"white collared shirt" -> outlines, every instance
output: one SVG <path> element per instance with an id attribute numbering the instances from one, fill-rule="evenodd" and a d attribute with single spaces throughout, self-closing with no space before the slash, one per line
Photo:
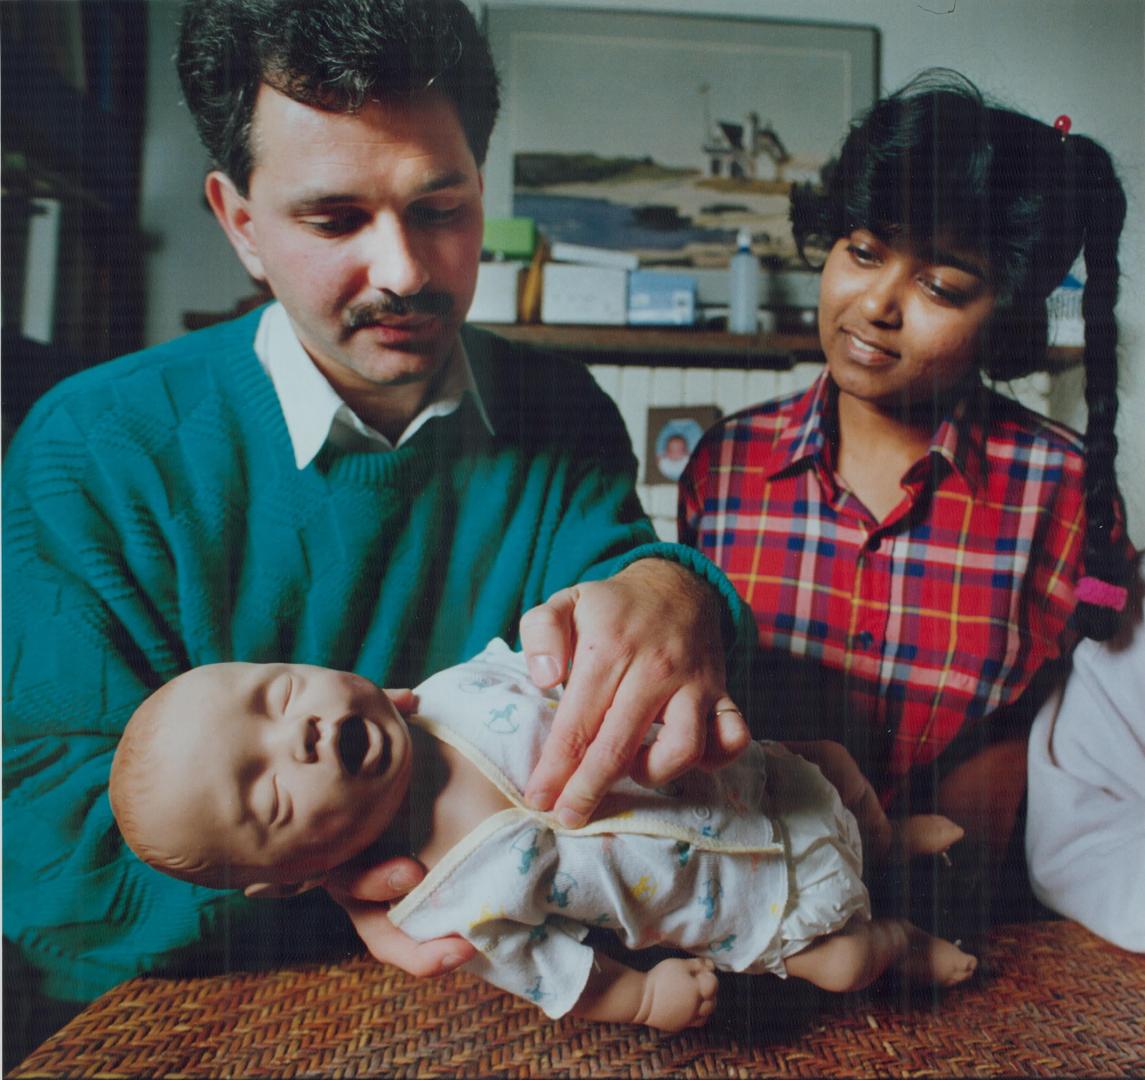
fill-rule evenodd
<path id="1" fill-rule="evenodd" d="M 403 445 L 431 418 L 449 415 L 458 408 L 467 392 L 472 395 L 484 423 L 492 435 L 493 430 L 474 380 L 464 345 L 459 338 L 437 391 L 403 430 L 396 444 L 361 420 L 332 387 L 304 349 L 283 306 L 274 301 L 263 314 L 255 336 L 254 351 L 273 383 L 293 447 L 297 467 L 301 470 L 311 463 L 326 442 L 345 449 L 372 449 L 385 453 Z"/>

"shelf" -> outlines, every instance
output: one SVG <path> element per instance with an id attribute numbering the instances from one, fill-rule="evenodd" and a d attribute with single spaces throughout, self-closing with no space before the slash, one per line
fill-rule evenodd
<path id="1" fill-rule="evenodd" d="M 822 362 L 817 333 L 760 333 L 753 335 L 739 335 L 716 330 L 662 327 L 633 327 L 527 324 L 476 324 L 509 340 L 553 351 L 578 353 L 588 363 L 651 366 L 706 367 L 785 370 L 799 362 Z M 1081 364 L 1081 348 L 1050 348 L 1047 370 L 1055 372 Z"/>
<path id="2" fill-rule="evenodd" d="M 4 148 L 2 171 L 4 356 L 20 366 L 14 377 L 28 391 L 46 389 L 51 381 L 91 364 L 136 350 L 142 345 L 144 315 L 143 238 L 139 228 L 139 169 L 145 105 L 148 7 L 145 0 L 51 4 L 27 0 L 0 4 L 4 52 L 0 78 Z M 4 419 L 14 424 L 20 411 L 5 399 Z"/>
<path id="3" fill-rule="evenodd" d="M 659 327 L 571 326 L 535 324 L 479 324 L 485 329 L 513 341 L 525 343 L 544 349 L 582 353 L 589 362 L 654 366 L 691 366 L 733 368 L 761 368 L 788 369 L 796 362 L 822 360 L 817 336 L 813 334 L 785 333 L 733 334 L 717 330 Z"/>

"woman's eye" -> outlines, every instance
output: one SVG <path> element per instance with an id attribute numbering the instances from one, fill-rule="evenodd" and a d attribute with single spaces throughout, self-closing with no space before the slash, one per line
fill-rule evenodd
<path id="1" fill-rule="evenodd" d="M 869 249 L 858 244 L 852 243 L 848 245 L 847 250 L 853 259 L 859 263 L 865 265 L 873 264 L 878 261 L 875 253 Z"/>
<path id="2" fill-rule="evenodd" d="M 288 673 L 280 678 L 280 714 L 285 714 L 289 706 L 293 690 L 293 679 Z"/>
<path id="3" fill-rule="evenodd" d="M 967 303 L 971 297 L 963 290 L 949 288 L 940 282 L 932 280 L 924 280 L 922 284 L 924 289 L 936 298 L 946 303 L 958 306 Z"/>

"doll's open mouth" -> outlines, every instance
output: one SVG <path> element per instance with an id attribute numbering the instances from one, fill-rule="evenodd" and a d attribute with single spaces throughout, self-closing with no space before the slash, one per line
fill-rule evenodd
<path id="1" fill-rule="evenodd" d="M 365 721 L 360 715 L 350 715 L 343 720 L 338 731 L 337 750 L 340 761 L 348 774 L 357 775 L 369 749 L 370 740 Z"/>

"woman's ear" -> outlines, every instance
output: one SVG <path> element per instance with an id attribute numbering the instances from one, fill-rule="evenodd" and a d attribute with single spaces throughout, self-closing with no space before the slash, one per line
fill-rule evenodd
<path id="1" fill-rule="evenodd" d="M 248 886 L 244 889 L 244 895 L 253 899 L 285 899 L 302 893 L 320 885 L 322 879 L 313 879 L 298 883 L 255 883 Z"/>
<path id="2" fill-rule="evenodd" d="M 240 193 L 229 176 L 217 169 L 208 174 L 205 183 L 205 194 L 207 201 L 248 274 L 257 281 L 266 282 L 266 277 L 258 250 L 248 199 Z"/>

